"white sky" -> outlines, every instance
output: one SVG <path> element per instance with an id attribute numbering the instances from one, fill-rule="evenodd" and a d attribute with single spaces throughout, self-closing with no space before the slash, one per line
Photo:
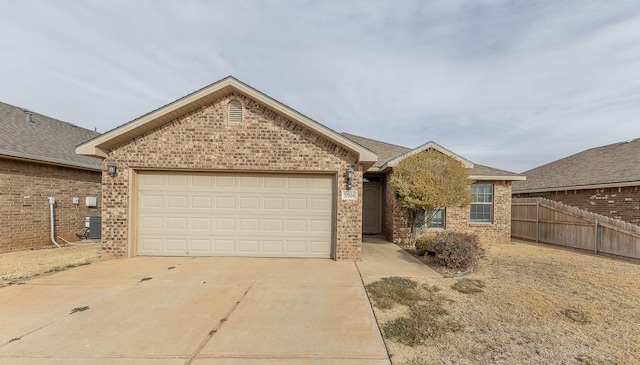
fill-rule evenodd
<path id="1" fill-rule="evenodd" d="M 520 172 L 590 148 L 640 137 L 640 1 L 590 0 L 378 1 L 281 1 L 43 0 L 0 0 L 0 101 L 24 108 L 103 133 L 227 76 L 233 76 L 332 129 L 415 148 L 430 139 L 478 164 Z"/>

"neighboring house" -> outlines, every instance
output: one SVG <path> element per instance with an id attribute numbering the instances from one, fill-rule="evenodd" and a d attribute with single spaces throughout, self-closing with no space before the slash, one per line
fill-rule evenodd
<path id="1" fill-rule="evenodd" d="M 464 231 L 478 234 L 482 241 L 506 242 L 510 240 L 511 222 L 511 182 L 526 179 L 522 175 L 472 163 L 432 141 L 413 149 L 408 148 L 349 134 L 343 132 L 344 136 L 370 149 L 378 154 L 378 161 L 364 174 L 363 229 L 364 234 L 383 234 L 395 243 L 406 243 L 410 235 L 407 210 L 402 207 L 396 198 L 390 179 L 393 168 L 402 159 L 413 154 L 430 149 L 436 150 L 461 162 L 467 170 L 470 178 L 475 181 L 471 187 L 475 201 L 467 208 L 447 207 L 438 210 L 430 224 L 419 226 L 416 232 L 418 236 L 425 234 L 435 234 L 444 230 Z"/>
<path id="2" fill-rule="evenodd" d="M 599 147 L 593 148 L 530 170 L 522 173 L 527 176 L 527 180 L 514 183 L 513 192 L 513 197 L 542 197 L 560 202 L 596 213 L 635 224 L 640 224 L 640 138 Z"/>
<path id="3" fill-rule="evenodd" d="M 316 257 L 353 260 L 360 258 L 363 227 L 363 195 L 366 202 L 374 200 L 369 189 L 363 192 L 363 175 L 373 170 L 377 175 L 367 175 L 372 179 L 383 174 L 376 165 L 380 159 L 371 149 L 312 120 L 232 77 L 228 77 L 91 140 L 75 149 L 78 154 L 103 158 L 103 171 L 112 171 L 103 175 L 102 238 L 104 256 L 120 257 L 141 255 L 204 256 Z M 480 167 L 488 173 L 487 185 L 499 203 L 490 205 L 494 212 L 486 222 L 467 225 L 472 228 L 502 230 L 494 235 L 507 241 L 509 237 L 510 180 L 522 178 L 516 174 Z M 454 210 L 446 215 L 449 222 L 459 222 L 462 211 Z M 376 198 L 381 208 L 389 193 L 384 190 Z"/>
<path id="4" fill-rule="evenodd" d="M 0 252 L 50 245 L 50 208 L 49 197 L 55 198 L 54 211 L 54 239 L 60 243 L 58 236 L 70 241 L 78 240 L 75 233 L 84 227 L 85 215 L 100 215 L 101 177 L 101 163 L 99 159 L 75 154 L 75 146 L 100 134 L 95 132 L 11 105 L 0 102 Z M 86 197 L 95 197 L 97 201 L 97 207 L 86 207 Z M 78 204 L 74 204 L 74 198 L 78 198 Z"/>

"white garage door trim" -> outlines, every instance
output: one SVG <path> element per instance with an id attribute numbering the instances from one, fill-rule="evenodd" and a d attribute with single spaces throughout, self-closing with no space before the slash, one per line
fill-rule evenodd
<path id="1" fill-rule="evenodd" d="M 136 216 L 137 228 L 136 233 L 137 255 L 154 256 L 238 256 L 261 257 L 300 257 L 329 258 L 333 256 L 334 218 L 334 175 L 196 172 L 137 171 Z"/>

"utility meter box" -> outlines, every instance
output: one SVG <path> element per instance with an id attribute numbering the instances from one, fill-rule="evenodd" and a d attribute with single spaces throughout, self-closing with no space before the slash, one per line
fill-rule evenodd
<path id="1" fill-rule="evenodd" d="M 88 239 L 101 239 L 101 215 L 90 215 L 86 216 L 85 227 L 88 228 Z"/>
<path id="2" fill-rule="evenodd" d="M 96 207 L 97 205 L 97 197 L 86 197 L 85 201 L 86 205 L 86 207 Z"/>

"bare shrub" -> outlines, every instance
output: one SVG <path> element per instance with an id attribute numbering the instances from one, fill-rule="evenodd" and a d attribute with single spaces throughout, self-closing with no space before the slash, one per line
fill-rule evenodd
<path id="1" fill-rule="evenodd" d="M 436 238 L 433 245 L 433 249 L 435 253 L 435 257 L 440 264 L 452 269 L 467 269 L 472 267 L 476 264 L 478 255 L 480 248 L 478 236 L 475 234 L 448 231 L 439 234 Z"/>

